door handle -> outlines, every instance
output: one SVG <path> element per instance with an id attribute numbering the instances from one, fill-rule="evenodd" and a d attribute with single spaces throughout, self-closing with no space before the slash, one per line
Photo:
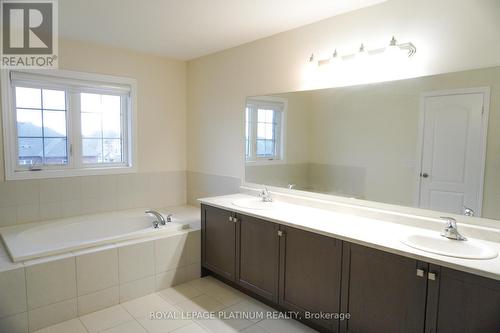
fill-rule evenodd
<path id="1" fill-rule="evenodd" d="M 420 173 L 420 176 L 423 178 L 427 178 L 430 176 L 426 173 Z"/>

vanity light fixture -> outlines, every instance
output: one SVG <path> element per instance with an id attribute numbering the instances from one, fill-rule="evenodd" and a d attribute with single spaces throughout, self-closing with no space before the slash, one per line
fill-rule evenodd
<path id="1" fill-rule="evenodd" d="M 363 43 L 360 46 L 359 51 L 356 55 L 356 57 L 358 60 L 361 59 L 363 60 L 367 59 L 368 55 L 368 51 L 365 50 L 365 47 Z"/>
<path id="2" fill-rule="evenodd" d="M 317 65 L 319 66 L 326 65 L 334 61 L 347 60 L 358 58 L 365 58 L 365 57 L 382 53 L 386 53 L 392 55 L 400 56 L 400 54 L 406 54 L 400 51 L 405 51 L 408 58 L 412 57 L 416 52 L 416 48 L 414 44 L 410 42 L 404 43 L 398 43 L 394 35 L 390 41 L 388 46 L 376 49 L 368 50 L 365 47 L 363 43 L 360 46 L 359 51 L 355 54 L 339 55 L 336 48 L 331 58 L 321 59 L 317 60 Z M 315 57 L 313 52 L 309 58 L 309 61 L 311 63 L 315 62 Z"/>

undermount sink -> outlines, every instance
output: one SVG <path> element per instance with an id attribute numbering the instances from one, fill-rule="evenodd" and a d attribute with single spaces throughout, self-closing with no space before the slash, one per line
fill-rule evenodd
<path id="1" fill-rule="evenodd" d="M 277 208 L 278 204 L 278 203 L 273 201 L 271 202 L 266 202 L 264 201 L 260 198 L 241 198 L 243 199 L 238 199 L 231 202 L 235 206 L 243 208 L 260 210 L 264 210 Z"/>
<path id="2" fill-rule="evenodd" d="M 424 251 L 451 257 L 467 259 L 491 259 L 497 257 L 498 251 L 474 240 L 461 241 L 448 239 L 439 235 L 434 236 L 418 235 L 411 235 L 404 238 L 401 242 L 411 247 Z"/>

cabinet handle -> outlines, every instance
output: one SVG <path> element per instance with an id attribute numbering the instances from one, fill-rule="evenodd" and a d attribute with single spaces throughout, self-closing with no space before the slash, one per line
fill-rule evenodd
<path id="1" fill-rule="evenodd" d="M 280 230 L 277 232 L 277 233 L 279 237 L 280 237 L 284 236 L 284 232 Z"/>
<path id="2" fill-rule="evenodd" d="M 231 216 L 229 216 L 229 221 L 232 222 L 233 222 L 233 217 Z"/>
<path id="3" fill-rule="evenodd" d="M 436 273 L 429 272 L 428 275 L 428 279 L 432 281 L 435 281 L 436 279 Z"/>
<path id="4" fill-rule="evenodd" d="M 419 277 L 424 277 L 425 273 L 426 272 L 422 269 L 417 269 L 416 271 L 416 275 Z"/>

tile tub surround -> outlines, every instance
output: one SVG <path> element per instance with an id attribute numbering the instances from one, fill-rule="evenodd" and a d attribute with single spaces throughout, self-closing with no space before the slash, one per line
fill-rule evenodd
<path id="1" fill-rule="evenodd" d="M 66 254 L 12 264 L 4 248 L 0 253 L 0 328 L 0 332 L 32 332 L 65 321 L 126 302 L 200 277 L 200 229 L 188 229 L 159 237 L 129 241 L 77 251 Z"/>
<path id="2" fill-rule="evenodd" d="M 172 215 L 172 222 L 155 230 L 152 223 L 156 218 L 145 213 L 147 208 L 141 208 L 86 215 L 24 224 L 0 228 L 1 237 L 11 258 L 15 262 L 20 262 L 97 246 L 116 243 L 127 240 L 150 237 L 159 237 L 163 234 L 172 233 L 187 228 L 199 225 L 200 217 L 199 208 L 185 205 L 155 208 L 163 216 Z"/>
<path id="3" fill-rule="evenodd" d="M 137 173 L 129 174 L 74 177 L 34 180 L 0 181 L 0 227 L 18 224 L 96 213 L 149 206 L 153 208 L 186 204 L 186 171 L 173 171 L 171 172 Z"/>
<path id="4" fill-rule="evenodd" d="M 216 175 L 191 171 L 187 171 L 187 203 L 190 205 L 197 206 L 199 205 L 198 198 L 209 197 L 229 194 L 240 193 L 241 180 L 235 177 Z"/>
<path id="5" fill-rule="evenodd" d="M 444 221 L 422 219 L 418 226 L 413 225 L 401 217 L 402 222 L 384 220 L 381 214 L 370 217 L 354 215 L 356 211 L 349 213 L 336 211 L 325 203 L 317 202 L 316 208 L 303 204 L 280 201 L 284 197 L 274 196 L 280 208 L 264 210 L 251 209 L 235 206 L 232 202 L 237 199 L 258 199 L 257 197 L 246 194 L 231 195 L 200 199 L 200 202 L 215 207 L 251 216 L 284 225 L 320 234 L 407 257 L 500 281 L 500 255 L 495 258 L 487 260 L 478 260 L 449 257 L 417 250 L 402 243 L 401 240 L 407 236 L 415 234 L 435 236 L 444 228 Z M 459 223 L 459 229 L 462 234 L 495 249 L 500 252 L 500 228 L 496 229 L 469 225 L 465 228 Z"/>
<path id="6" fill-rule="evenodd" d="M 242 332 L 249 333 L 311 333 L 316 331 L 294 320 L 278 319 L 271 319 L 273 315 L 278 316 L 278 312 L 211 277 L 200 278 L 133 300 L 51 326 L 36 332 L 37 333 L 91 333 L 95 332 L 116 333 L 205 333 L 209 332 L 220 333 Z M 149 319 L 150 312 L 165 312 L 175 314 L 179 318 L 169 319 Z M 187 318 L 193 310 L 203 312 L 215 311 L 215 318 Z M 242 313 L 248 314 L 248 318 L 222 318 L 222 316 L 237 316 Z"/>

